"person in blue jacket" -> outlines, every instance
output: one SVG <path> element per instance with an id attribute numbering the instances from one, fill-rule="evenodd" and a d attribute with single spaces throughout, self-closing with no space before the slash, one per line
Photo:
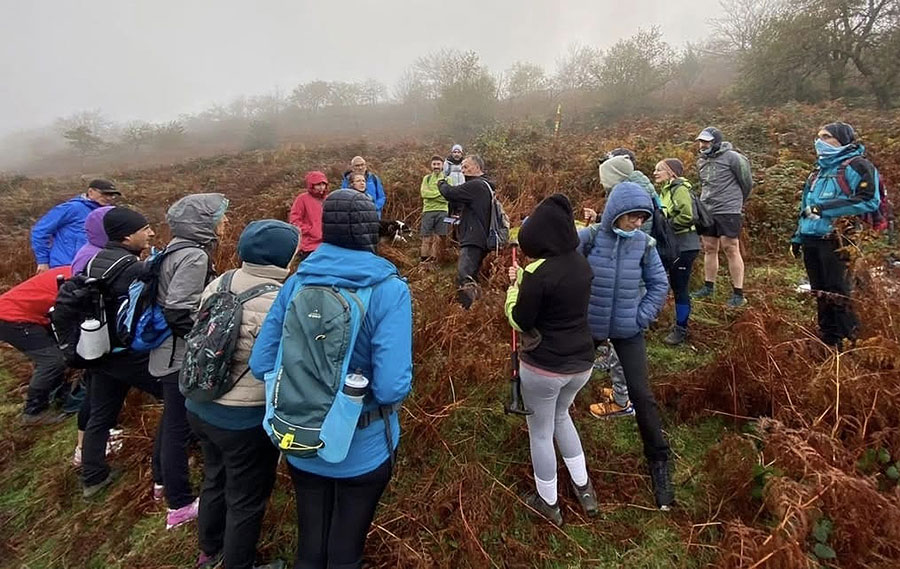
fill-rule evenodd
<path id="1" fill-rule="evenodd" d="M 639 184 L 624 181 L 614 187 L 605 206 L 599 225 L 579 230 L 580 250 L 587 258 L 593 274 L 588 312 L 588 323 L 596 346 L 609 338 L 619 357 L 648 462 L 657 506 L 666 511 L 674 501 L 669 464 L 669 446 L 662 432 L 659 410 L 648 383 L 648 365 L 644 331 L 657 316 L 666 301 L 668 286 L 666 274 L 652 238 L 640 230 L 641 224 L 649 218 L 653 209 L 651 197 Z"/>
<path id="2" fill-rule="evenodd" d="M 811 174 L 804 187 L 800 207 L 798 226 L 791 243 L 791 253 L 795 258 L 802 255 L 812 291 L 816 294 L 820 338 L 826 345 L 839 346 L 845 339 L 854 340 L 857 334 L 858 322 L 850 300 L 851 285 L 848 276 L 848 257 L 842 249 L 847 244 L 846 239 L 836 234 L 833 222 L 841 217 L 864 215 L 878 210 L 881 202 L 878 170 L 864 157 L 865 147 L 856 140 L 855 130 L 848 123 L 836 122 L 825 125 L 819 130 L 814 144 L 817 157 L 817 170 Z"/>
<path id="3" fill-rule="evenodd" d="M 364 158 L 360 156 L 356 156 L 352 158 L 350 165 L 351 169 L 345 172 L 343 176 L 341 188 L 351 188 L 350 174 L 364 174 L 366 181 L 366 186 L 365 191 L 371 198 L 374 202 L 378 218 L 380 219 L 382 210 L 386 200 L 386 196 L 382 182 L 378 176 L 367 169 L 367 164 Z"/>
<path id="4" fill-rule="evenodd" d="M 375 254 L 379 225 L 374 205 L 368 197 L 354 190 L 338 190 L 329 195 L 323 205 L 323 242 L 285 283 L 266 318 L 255 343 L 249 363 L 253 375 L 267 382 L 267 391 L 272 392 L 277 353 L 282 337 L 286 310 L 298 290 L 305 285 L 331 285 L 351 288 L 374 287 L 369 306 L 352 352 L 349 369 L 356 370 L 369 379 L 370 394 L 366 398 L 362 412 L 372 419 L 367 426 L 356 428 L 347 456 L 342 462 L 330 463 L 318 458 L 286 457 L 296 494 L 299 539 L 295 567 L 360 567 L 366 538 L 378 502 L 392 475 L 394 453 L 399 441 L 400 428 L 397 410 L 410 391 L 412 378 L 412 306 L 409 288 L 392 263 Z M 378 412 L 388 410 L 388 426 Z M 272 407 L 272 399 L 267 396 L 267 406 Z M 267 420 L 263 425 L 269 432 L 271 428 Z"/>
<path id="5" fill-rule="evenodd" d="M 37 265 L 37 274 L 52 268 L 71 265 L 76 253 L 87 241 L 85 230 L 85 221 L 89 213 L 102 206 L 112 205 L 121 194 L 112 182 L 100 179 L 91 181 L 86 192 L 54 207 L 36 222 L 31 231 L 31 244 Z"/>

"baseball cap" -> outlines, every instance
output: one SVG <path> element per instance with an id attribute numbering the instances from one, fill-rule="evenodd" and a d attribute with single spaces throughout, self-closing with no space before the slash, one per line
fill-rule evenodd
<path id="1" fill-rule="evenodd" d="M 102 179 L 95 179 L 90 182 L 88 187 L 96 190 L 104 194 L 121 195 L 121 193 L 112 182 Z"/>
<path id="2" fill-rule="evenodd" d="M 696 140 L 708 142 L 714 142 L 715 138 L 712 127 L 707 127 L 700 132 L 696 138 Z"/>

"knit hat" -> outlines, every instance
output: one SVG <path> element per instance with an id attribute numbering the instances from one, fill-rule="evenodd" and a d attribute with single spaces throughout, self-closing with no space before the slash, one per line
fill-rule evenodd
<path id="1" fill-rule="evenodd" d="M 610 158 L 618 156 L 626 156 L 631 161 L 633 165 L 636 165 L 636 155 L 632 150 L 623 147 L 619 147 L 614 149 L 607 154 L 607 158 Z"/>
<path id="2" fill-rule="evenodd" d="M 123 207 L 115 207 L 109 210 L 103 218 L 103 226 L 109 240 L 115 242 L 120 242 L 129 236 L 135 233 L 149 224 L 148 220 L 139 212 Z"/>
<path id="3" fill-rule="evenodd" d="M 626 155 L 613 156 L 599 165 L 599 174 L 601 183 L 607 191 L 611 190 L 614 186 L 623 181 L 634 172 L 634 165 Z"/>
<path id="4" fill-rule="evenodd" d="M 657 169 L 661 166 L 667 171 L 674 177 L 682 177 L 684 172 L 684 165 L 679 159 L 675 158 L 670 158 L 660 161 L 657 165 Z"/>
<path id="5" fill-rule="evenodd" d="M 853 143 L 856 139 L 856 134 L 852 126 L 843 122 L 834 122 L 826 125 L 822 128 L 825 130 L 837 139 L 841 146 L 845 146 Z"/>
<path id="6" fill-rule="evenodd" d="M 463 147 L 459 144 L 454 144 L 451 148 L 451 153 L 454 151 L 458 150 L 461 152 L 463 152 Z"/>
<path id="7" fill-rule="evenodd" d="M 238 241 L 237 252 L 242 261 L 260 265 L 274 265 L 285 269 L 290 263 L 297 249 L 299 241 L 299 230 L 295 227 L 282 221 L 270 219 L 252 221 L 245 227 Z"/>
<path id="8" fill-rule="evenodd" d="M 372 199 L 368 194 L 350 189 L 343 189 L 332 192 L 323 202 L 322 226 L 322 242 L 349 249 L 362 250 L 375 252 L 379 236 L 379 218 Z"/>

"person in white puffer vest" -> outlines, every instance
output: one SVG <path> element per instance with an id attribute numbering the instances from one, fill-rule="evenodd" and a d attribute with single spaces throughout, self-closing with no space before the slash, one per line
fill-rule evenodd
<path id="1" fill-rule="evenodd" d="M 265 413 L 265 384 L 248 371 L 248 361 L 257 336 L 279 290 L 273 290 L 246 301 L 243 305 L 240 330 L 230 369 L 234 383 L 232 389 L 214 401 L 202 403 L 186 398 L 188 421 L 200 442 L 204 459 L 204 479 L 199 505 L 199 567 L 212 567 L 223 561 L 226 567 L 239 569 L 256 567 L 256 547 L 267 502 L 274 484 L 279 452 L 271 443 L 262 425 Z M 271 284 L 279 287 L 289 274 L 288 268 L 297 250 L 300 234 L 295 226 L 276 220 L 260 220 L 249 223 L 240 236 L 237 250 L 243 265 L 231 275 L 231 292 L 238 294 L 260 285 Z M 218 290 L 224 275 L 210 283 L 201 294 L 204 301 Z"/>

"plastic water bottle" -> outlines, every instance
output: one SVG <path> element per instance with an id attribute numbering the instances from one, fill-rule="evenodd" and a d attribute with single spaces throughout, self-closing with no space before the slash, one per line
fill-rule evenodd
<path id="1" fill-rule="evenodd" d="M 355 402 L 362 404 L 369 382 L 367 378 L 360 372 L 362 371 L 358 369 L 353 373 L 351 373 L 346 376 L 343 388 L 343 393 L 349 398 Z"/>

